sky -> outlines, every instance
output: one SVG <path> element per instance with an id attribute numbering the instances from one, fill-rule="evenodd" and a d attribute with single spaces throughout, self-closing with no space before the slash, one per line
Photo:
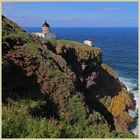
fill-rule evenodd
<path id="1" fill-rule="evenodd" d="M 44 20 L 47 20 L 51 27 L 138 27 L 138 3 L 136 2 L 3 2 L 2 5 L 2 11 L 3 15 L 22 26 L 23 27 L 41 27 L 44 22 Z"/>

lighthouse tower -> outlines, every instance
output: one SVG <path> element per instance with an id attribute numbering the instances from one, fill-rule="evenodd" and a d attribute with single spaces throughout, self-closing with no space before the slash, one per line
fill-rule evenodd
<path id="1" fill-rule="evenodd" d="M 46 19 L 44 23 L 42 26 L 42 33 L 46 34 L 49 33 L 50 33 L 50 26 L 46 21 Z"/>
<path id="2" fill-rule="evenodd" d="M 42 32 L 37 32 L 39 33 L 35 32 L 37 33 L 32 33 L 34 34 L 41 37 L 46 38 L 55 38 L 56 37 L 54 32 L 51 32 L 50 27 L 50 26 L 46 21 L 46 19 L 44 23 L 42 26 Z"/>

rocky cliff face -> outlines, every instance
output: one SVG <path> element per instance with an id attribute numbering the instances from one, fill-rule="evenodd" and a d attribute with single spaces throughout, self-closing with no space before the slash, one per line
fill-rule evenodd
<path id="1" fill-rule="evenodd" d="M 119 81 L 117 73 L 113 70 L 107 65 L 102 63 L 102 53 L 101 49 L 94 47 L 88 46 L 82 43 L 73 41 L 57 39 L 44 39 L 30 34 L 23 30 L 17 25 L 3 16 L 2 19 L 2 64 L 3 80 L 3 103 L 5 103 L 9 97 L 16 99 L 25 98 L 23 97 L 34 98 L 41 98 L 45 96 L 51 103 L 51 107 L 47 109 L 48 113 L 46 114 L 50 117 L 55 117 L 60 119 L 62 117 L 66 118 L 71 118 L 71 122 L 77 119 L 83 119 L 82 116 L 76 116 L 75 112 L 71 108 L 70 101 L 75 103 L 78 100 L 80 107 L 84 108 L 85 117 L 92 115 L 94 119 L 94 113 L 97 112 L 102 116 L 104 120 L 111 128 L 111 130 L 114 130 L 118 132 L 128 132 L 133 121 L 133 119 L 128 113 L 128 109 L 135 109 L 135 102 L 133 98 L 132 94 L 128 93 L 126 87 Z"/>

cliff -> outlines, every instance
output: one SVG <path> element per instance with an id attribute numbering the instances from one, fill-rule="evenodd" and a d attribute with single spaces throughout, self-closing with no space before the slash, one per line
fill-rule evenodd
<path id="1" fill-rule="evenodd" d="M 125 86 L 119 81 L 117 73 L 107 65 L 102 63 L 102 51 L 98 48 L 89 46 L 82 43 L 68 40 L 58 39 L 44 39 L 28 33 L 22 29 L 15 23 L 2 16 L 2 73 L 3 77 L 2 81 L 3 87 L 2 100 L 4 106 L 12 108 L 14 103 L 10 103 L 9 98 L 13 101 L 30 100 L 37 102 L 37 106 L 31 107 L 27 110 L 28 114 L 33 117 L 44 118 L 44 116 L 47 120 L 54 119 L 58 122 L 57 128 L 63 121 L 71 128 L 72 134 L 68 135 L 68 131 L 65 135 L 67 137 L 113 137 L 111 133 L 113 131 L 119 138 L 119 134 L 123 135 L 130 133 L 130 127 L 133 122 L 133 118 L 128 113 L 128 109 L 135 109 L 135 102 L 132 95 L 127 90 Z M 94 129 L 98 129 L 96 133 L 92 132 Z M 60 134 L 59 137 L 65 137 L 62 135 Z M 87 133 L 83 136 L 84 131 Z M 108 136 L 105 135 L 109 132 Z"/>

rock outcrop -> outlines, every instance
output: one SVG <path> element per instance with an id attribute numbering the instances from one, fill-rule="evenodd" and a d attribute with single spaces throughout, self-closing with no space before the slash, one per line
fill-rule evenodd
<path id="1" fill-rule="evenodd" d="M 128 93 L 126 87 L 119 80 L 117 73 L 108 66 L 106 64 L 102 64 L 102 53 L 101 49 L 94 47 L 89 46 L 82 43 L 73 41 L 57 39 L 44 39 L 30 34 L 23 30 L 16 24 L 6 18 L 2 15 L 2 50 L 3 56 L 2 60 L 3 84 L 3 103 L 11 95 L 9 94 L 17 93 L 13 98 L 23 98 L 26 94 L 31 98 L 36 96 L 36 94 L 42 94 L 51 100 L 52 104 L 51 110 L 53 110 L 55 105 L 58 111 L 59 117 L 64 113 L 66 118 L 72 118 L 76 116 L 73 113 L 69 108 L 68 102 L 74 98 L 74 97 L 78 98 L 81 107 L 85 108 L 86 114 L 87 116 L 91 114 L 94 116 L 94 111 L 99 112 L 103 116 L 105 120 L 112 129 L 122 133 L 129 131 L 130 126 L 133 122 L 133 118 L 128 114 L 128 109 L 135 109 L 135 102 L 133 98 L 132 94 Z"/>

